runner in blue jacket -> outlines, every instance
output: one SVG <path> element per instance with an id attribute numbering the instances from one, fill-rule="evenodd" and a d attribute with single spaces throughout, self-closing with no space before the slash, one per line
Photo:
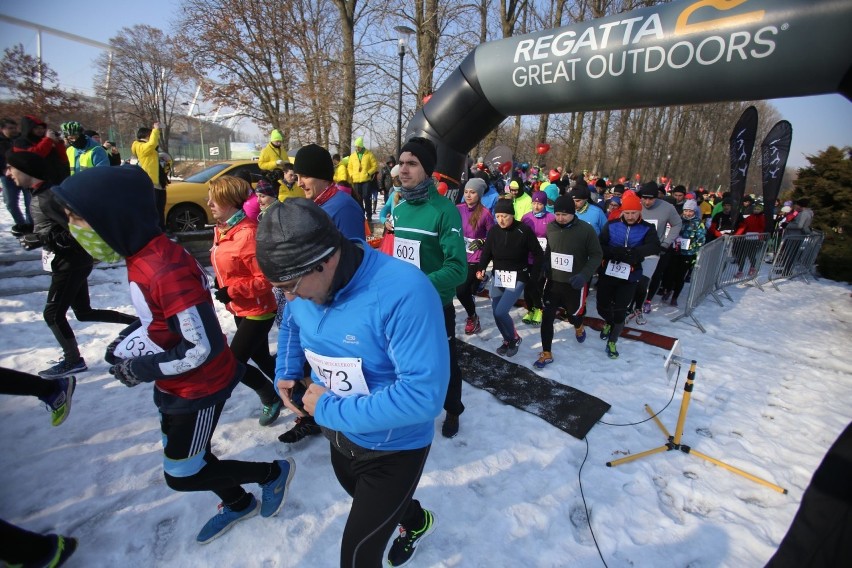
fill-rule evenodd
<path id="1" fill-rule="evenodd" d="M 267 278 L 288 297 L 280 330 L 275 382 L 284 398 L 302 377 L 305 360 L 311 365 L 311 383 L 302 400 L 304 407 L 315 419 L 331 443 L 331 463 L 340 483 L 353 500 L 341 547 L 341 566 L 380 566 L 387 542 L 397 524 L 402 524 L 401 535 L 394 540 L 387 558 L 390 566 L 400 566 L 412 558 L 419 540 L 434 528 L 434 517 L 413 498 L 434 434 L 434 420 L 441 412 L 449 379 L 449 351 L 439 295 L 427 276 L 415 267 L 374 250 L 358 239 L 345 240 L 328 216 L 310 200 L 292 198 L 281 204 L 273 204 L 265 213 L 258 230 L 258 261 Z M 388 282 L 405 283 L 388 287 Z"/>

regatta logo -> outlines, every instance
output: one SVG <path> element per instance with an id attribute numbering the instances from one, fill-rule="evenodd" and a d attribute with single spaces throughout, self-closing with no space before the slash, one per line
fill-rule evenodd
<path id="1" fill-rule="evenodd" d="M 519 39 L 514 51 L 512 81 L 516 87 L 570 83 L 584 78 L 595 79 L 653 73 L 662 69 L 677 70 L 697 65 L 708 66 L 769 57 L 775 50 L 779 28 L 771 24 L 754 30 L 744 28 L 759 24 L 765 16 L 765 10 L 736 10 L 749 0 L 700 0 L 691 4 L 677 14 L 667 17 L 667 29 L 660 14 L 670 10 L 664 4 L 658 12 L 590 25 L 584 28 L 572 28 L 531 39 Z"/>
<path id="2" fill-rule="evenodd" d="M 761 21 L 765 13 L 764 9 L 745 13 L 719 17 L 705 21 L 689 23 L 689 19 L 692 15 L 703 8 L 707 8 L 724 12 L 731 10 L 747 2 L 747 0 L 701 0 L 684 9 L 678 17 L 675 28 L 675 35 L 683 35 L 693 33 L 712 31 L 726 27 L 752 24 Z"/>

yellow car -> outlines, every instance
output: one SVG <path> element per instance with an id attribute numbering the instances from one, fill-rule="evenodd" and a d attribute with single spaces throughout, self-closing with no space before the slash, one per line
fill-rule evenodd
<path id="1" fill-rule="evenodd" d="M 250 173 L 253 180 L 258 180 L 263 173 L 258 166 L 257 161 L 245 160 L 233 160 L 216 163 L 183 180 L 170 183 L 167 187 L 167 196 L 165 214 L 168 229 L 173 232 L 182 232 L 200 230 L 204 229 L 205 225 L 214 223 L 211 212 L 207 204 L 208 196 L 208 182 L 224 175 L 236 175 L 246 171 Z"/>

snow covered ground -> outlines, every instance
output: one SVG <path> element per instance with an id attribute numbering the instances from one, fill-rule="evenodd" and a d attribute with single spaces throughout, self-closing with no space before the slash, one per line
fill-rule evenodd
<path id="1" fill-rule="evenodd" d="M 782 283 L 780 291 L 738 287 L 729 289 L 735 301 L 722 308 L 708 300 L 696 312 L 707 334 L 684 322 L 670 323 L 677 309 L 655 305 L 646 329 L 681 339 L 683 357 L 699 361 L 682 443 L 789 490 L 786 496 L 693 456 L 670 451 L 608 469 L 606 462 L 663 445 L 664 437 L 642 408 L 646 403 L 660 413 L 661 422 L 674 433 L 687 370 L 671 380 L 664 372 L 665 351 L 622 338 L 619 360 L 609 360 L 596 333 L 578 345 L 566 324 L 558 323 L 554 351 L 556 362 L 542 373 L 605 400 L 613 407 L 581 442 L 534 416 L 497 402 L 491 395 L 465 384 L 460 435 L 451 441 L 437 435 L 417 496 L 437 517 L 437 529 L 421 546 L 412 566 L 431 567 L 472 566 L 599 567 L 647 567 L 757 567 L 768 560 L 785 534 L 814 471 L 828 448 L 852 418 L 852 368 L 846 348 L 852 335 L 852 286 L 824 280 L 809 285 L 801 281 Z M 206 546 L 195 544 L 195 533 L 216 510 L 217 500 L 212 493 L 179 494 L 163 482 L 158 417 L 148 384 L 128 390 L 109 375 L 101 353 L 120 328 L 110 324 L 80 324 L 69 315 L 90 371 L 80 375 L 69 420 L 56 429 L 36 398 L 0 396 L 0 517 L 34 531 L 56 531 L 78 537 L 81 545 L 67 566 L 126 566 L 337 567 L 339 543 L 350 501 L 333 476 L 324 439 L 316 437 L 288 447 L 276 439 L 293 421 L 285 414 L 270 428 L 260 428 L 257 395 L 239 385 L 227 405 L 213 441 L 219 457 L 263 461 L 292 455 L 298 464 L 288 502 L 276 519 L 252 518 Z M 23 253 L 9 235 L 10 219 L 5 209 L 0 212 L 0 365 L 35 373 L 60 354 L 41 317 L 48 282 L 34 253 Z M 93 306 L 130 311 L 124 268 L 97 268 L 90 279 Z M 463 310 L 457 305 L 459 338 L 492 350 L 500 344 L 487 299 L 476 300 L 484 331 L 470 338 L 463 335 Z M 515 361 L 530 367 L 541 347 L 537 329 L 520 324 L 520 309 L 515 318 L 524 341 Z M 233 333 L 233 320 L 218 306 L 225 332 Z"/>

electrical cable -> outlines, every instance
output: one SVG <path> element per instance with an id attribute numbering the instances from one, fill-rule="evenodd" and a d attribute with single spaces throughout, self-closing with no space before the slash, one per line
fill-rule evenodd
<path id="1" fill-rule="evenodd" d="M 605 568 L 609 568 L 599 547 L 596 537 L 593 530 L 589 513 L 583 490 L 581 475 L 589 454 L 589 444 L 588 435 L 582 439 L 586 442 L 586 453 L 578 471 L 578 482 L 587 522 L 594 543 L 598 553 Z M 658 416 L 670 405 L 674 398 L 679 380 L 681 369 L 678 365 L 678 372 L 674 384 L 672 395 L 664 407 L 658 412 L 644 420 L 637 422 L 621 424 L 609 423 L 599 420 L 598 423 L 606 425 L 619 427 L 636 425 L 641 424 Z"/>

